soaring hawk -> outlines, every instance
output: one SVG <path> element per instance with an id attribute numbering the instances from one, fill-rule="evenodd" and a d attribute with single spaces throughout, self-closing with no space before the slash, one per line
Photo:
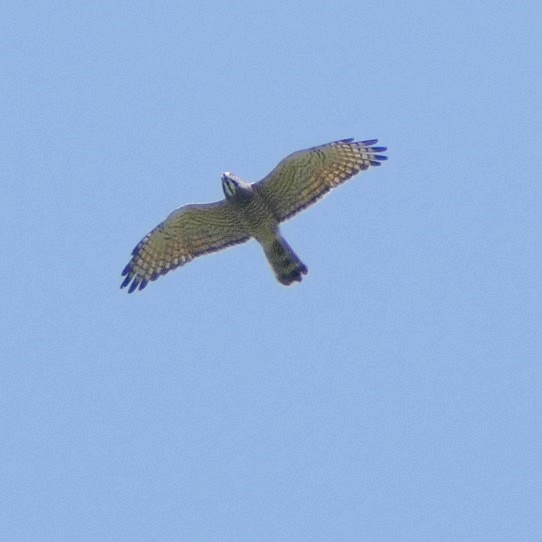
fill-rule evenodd
<path id="1" fill-rule="evenodd" d="M 148 283 L 201 255 L 214 252 L 253 238 L 260 243 L 278 281 L 284 285 L 289 285 L 296 281 L 301 281 L 308 269 L 281 235 L 278 224 L 314 203 L 330 190 L 362 171 L 372 166 L 379 166 L 387 157 L 378 153 L 386 151 L 386 147 L 376 146 L 377 139 L 356 142 L 350 138 L 295 152 L 283 159 L 268 175 L 258 182 L 251 184 L 228 172 L 222 174 L 222 186 L 225 198 L 213 203 L 184 205 L 173 212 L 141 240 L 133 250 L 131 259 L 122 272 L 124 278 L 120 288 L 129 286 L 128 293 L 145 288 Z"/>

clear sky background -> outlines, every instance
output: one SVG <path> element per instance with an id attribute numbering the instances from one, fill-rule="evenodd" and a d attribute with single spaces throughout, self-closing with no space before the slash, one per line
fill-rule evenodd
<path id="1" fill-rule="evenodd" d="M 539 1 L 501 2 L 345 2 L 327 2 L 104 2 L 6 2 L 0 22 L 2 213 L 0 412 L 0 540 L 12 541 L 334 541 L 540 541 L 542 534 L 542 8 Z M 176 206 L 221 199 L 220 175 L 226 169 L 255 182 L 292 151 L 346 137 L 378 138 L 388 148 L 389 162 L 352 180 L 314 207 L 284 225 L 283 234 L 310 269 L 305 281 L 288 289 L 277 283 L 255 241 L 193 262 L 132 295 L 120 290 L 120 273 L 136 243 Z"/>

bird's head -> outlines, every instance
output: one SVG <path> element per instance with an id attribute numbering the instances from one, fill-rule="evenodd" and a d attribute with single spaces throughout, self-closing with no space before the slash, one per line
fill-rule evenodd
<path id="1" fill-rule="evenodd" d="M 251 194 L 250 185 L 242 181 L 240 178 L 229 172 L 225 172 L 222 176 L 222 186 L 225 197 L 229 200 L 237 200 L 242 199 L 250 194 Z"/>

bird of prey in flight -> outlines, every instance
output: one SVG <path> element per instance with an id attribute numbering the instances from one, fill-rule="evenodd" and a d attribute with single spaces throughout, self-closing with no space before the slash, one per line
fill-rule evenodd
<path id="1" fill-rule="evenodd" d="M 279 224 L 314 203 L 332 189 L 359 173 L 373 166 L 378 166 L 388 157 L 381 154 L 387 147 L 376 146 L 378 140 L 355 141 L 351 138 L 320 145 L 293 153 L 284 158 L 264 179 L 251 184 L 228 172 L 222 174 L 222 186 L 225 198 L 217 202 L 201 204 L 187 204 L 177 209 L 145 236 L 133 250 L 131 259 L 122 272 L 124 278 L 120 288 L 128 287 L 128 292 L 144 288 L 148 283 L 199 256 L 221 250 L 227 247 L 245 242 L 252 238 L 259 242 L 277 279 L 281 284 L 286 285 L 301 281 L 308 269 L 281 235 Z"/>

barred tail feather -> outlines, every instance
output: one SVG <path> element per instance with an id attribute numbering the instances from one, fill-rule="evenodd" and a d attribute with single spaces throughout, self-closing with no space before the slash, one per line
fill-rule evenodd
<path id="1" fill-rule="evenodd" d="M 300 282 L 303 275 L 307 274 L 308 270 L 305 264 L 302 262 L 289 245 L 282 237 L 278 236 L 264 246 L 264 251 L 278 281 L 284 285 L 290 285 L 294 282 Z"/>

